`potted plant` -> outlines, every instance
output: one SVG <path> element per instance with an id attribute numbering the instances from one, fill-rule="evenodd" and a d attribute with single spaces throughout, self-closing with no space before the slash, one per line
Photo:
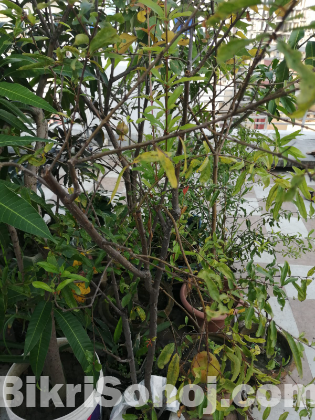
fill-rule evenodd
<path id="1" fill-rule="evenodd" d="M 159 324 L 159 296 L 165 291 L 163 279 L 174 285 L 190 284 L 199 298 L 198 304 L 210 325 L 216 315 L 227 315 L 221 333 L 230 346 L 224 344 L 220 380 L 220 392 L 231 392 L 237 380 L 264 377 L 254 366 L 257 340 L 265 340 L 269 355 L 276 347 L 278 326 L 267 299 L 267 289 L 271 287 L 281 308 L 285 303 L 285 288 L 287 280 L 294 285 L 301 301 L 306 298 L 308 279 L 300 283 L 276 267 L 278 244 L 292 257 L 313 249 L 314 237 L 291 236 L 274 229 L 283 217 L 290 221 L 292 211 L 285 210 L 285 203 L 293 202 L 303 219 L 314 216 L 313 202 L 306 207 L 303 198 L 313 201 L 305 178 L 314 179 L 314 171 L 301 160 L 303 154 L 289 142 L 299 137 L 299 130 L 282 137 L 276 127 L 281 119 L 304 126 L 303 116 L 314 103 L 313 40 L 303 40 L 304 28 L 298 28 L 287 41 L 280 36 L 287 19 L 296 11 L 297 2 L 267 4 L 265 10 L 258 0 L 222 2 L 212 4 L 143 0 L 139 3 L 114 0 L 108 3 L 79 1 L 44 3 L 3 0 L 1 9 L 0 46 L 1 64 L 0 99 L 1 285 L 0 302 L 0 326 L 10 326 L 14 317 L 25 320 L 24 361 L 29 357 L 37 376 L 46 368 L 65 385 L 56 335 L 64 335 L 85 372 L 93 373 L 96 382 L 100 367 L 93 346 L 98 340 L 105 355 L 123 366 L 127 384 L 139 384 L 142 373 L 151 401 L 141 414 L 143 419 L 155 420 L 150 379 L 155 372 L 160 327 L 167 324 L 174 337 L 169 344 L 178 344 L 171 313 Z M 211 347 L 208 328 L 203 327 L 173 293 L 174 304 L 184 313 L 183 333 L 189 342 L 188 328 L 202 335 L 208 361 Z M 259 221 L 253 219 L 245 200 L 253 185 L 270 189 Z M 100 299 L 106 303 L 118 321 L 111 332 L 94 313 Z M 169 360 L 172 383 L 195 380 L 194 375 L 179 377 L 182 353 L 180 349 Z M 286 331 L 286 337 L 298 370 L 301 375 L 301 343 L 311 345 L 303 337 L 293 337 Z M 246 342 L 234 319 L 237 312 L 246 327 L 256 323 L 260 332 L 268 325 L 266 336 L 250 337 Z M 266 12 L 271 29 L 256 37 L 249 34 L 255 18 Z M 256 130 L 257 112 L 273 121 L 274 138 Z M 136 303 L 146 324 L 144 333 L 131 326 Z M 283 176 L 274 171 L 280 159 L 292 165 L 292 177 Z M 270 266 L 262 267 L 252 261 L 264 252 L 275 257 Z M 39 366 L 33 364 L 33 352 L 45 336 Z M 267 55 L 275 49 L 283 55 L 282 61 Z M 189 217 L 197 218 L 198 229 L 190 229 Z M 221 420 L 226 411 L 219 405 L 215 415 Z M 102 188 L 110 192 L 109 202 L 99 193 Z M 305 42 L 306 57 L 301 57 L 300 46 Z M 222 369 L 228 359 L 234 368 Z M 296 95 L 296 77 L 301 93 Z M 139 293 L 139 283 L 145 292 Z M 139 374 L 139 363 L 144 365 Z"/>

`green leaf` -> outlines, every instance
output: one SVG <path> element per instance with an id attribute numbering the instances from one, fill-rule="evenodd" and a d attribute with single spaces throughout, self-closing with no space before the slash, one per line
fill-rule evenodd
<path id="1" fill-rule="evenodd" d="M 83 282 L 89 282 L 89 280 L 85 277 L 81 275 L 75 273 L 71 273 L 66 270 L 61 274 L 61 277 L 66 277 Z"/>
<path id="2" fill-rule="evenodd" d="M 255 307 L 251 306 L 246 310 L 245 323 L 245 327 L 250 330 L 252 327 L 252 321 L 255 314 L 254 308 Z"/>
<path id="3" fill-rule="evenodd" d="M 222 44 L 218 49 L 217 54 L 217 59 L 218 63 L 223 63 L 234 56 L 243 48 L 253 42 L 252 41 L 251 39 L 241 39 L 235 38 L 231 40 L 226 44 Z"/>
<path id="4" fill-rule="evenodd" d="M 307 220 L 307 213 L 304 201 L 301 195 L 300 195 L 298 191 L 296 195 L 296 199 L 295 203 L 298 208 L 299 212 L 304 219 Z"/>
<path id="5" fill-rule="evenodd" d="M 241 189 L 245 181 L 247 173 L 247 170 L 243 171 L 239 177 L 238 177 L 233 194 L 234 195 L 235 195 L 240 192 Z"/>
<path id="6" fill-rule="evenodd" d="M 24 351 L 24 355 L 27 356 L 29 352 L 33 349 L 39 340 L 41 334 L 46 327 L 47 322 L 51 319 L 52 303 L 51 301 L 41 301 L 36 307 L 32 315 L 27 331 L 25 341 Z"/>
<path id="7" fill-rule="evenodd" d="M 293 30 L 288 41 L 289 44 L 292 49 L 294 49 L 296 48 L 298 43 L 304 36 L 305 31 L 302 29 L 298 28 L 298 29 Z"/>
<path id="8" fill-rule="evenodd" d="M 163 369 L 165 366 L 170 360 L 175 348 L 175 344 L 173 343 L 168 343 L 163 349 L 159 356 L 157 364 L 158 364 L 159 369 Z"/>
<path id="9" fill-rule="evenodd" d="M 8 8 L 9 9 L 13 9 L 20 15 L 22 15 L 23 9 L 21 7 L 14 3 L 9 0 L 1 0 L 1 3 L 5 4 Z"/>
<path id="10" fill-rule="evenodd" d="M 315 266 L 309 270 L 307 274 L 307 276 L 312 276 L 315 272 Z"/>
<path id="11" fill-rule="evenodd" d="M 303 372 L 301 356 L 294 339 L 293 338 L 290 334 L 284 331 L 283 332 L 288 342 L 293 355 L 294 360 L 297 368 L 298 373 L 301 378 L 303 377 Z"/>
<path id="12" fill-rule="evenodd" d="M 6 97 L 12 100 L 21 102 L 24 104 L 31 105 L 35 107 L 40 108 L 52 113 L 56 113 L 56 110 L 43 99 L 37 96 L 25 87 L 16 83 L 0 82 L 0 96 Z"/>
<path id="13" fill-rule="evenodd" d="M 226 347 L 226 354 L 232 363 L 232 367 L 231 370 L 232 374 L 232 378 L 230 379 L 232 382 L 235 381 L 239 374 L 241 369 L 241 361 L 237 355 L 232 352 L 232 350 Z"/>
<path id="14" fill-rule="evenodd" d="M 170 384 L 175 386 L 176 383 L 179 375 L 179 366 L 180 358 L 178 354 L 176 352 L 173 357 L 169 365 L 167 375 L 167 384 Z"/>
<path id="15" fill-rule="evenodd" d="M 133 296 L 129 293 L 125 295 L 122 299 L 121 303 L 123 308 L 127 306 L 129 303 L 132 297 Z"/>
<path id="16" fill-rule="evenodd" d="M 20 120 L 27 124 L 30 124 L 32 121 L 28 118 L 26 116 L 13 102 L 9 101 L 6 99 L 0 98 L 0 104 L 1 104 L 6 108 L 9 110 L 18 117 L 19 117 Z"/>
<path id="17" fill-rule="evenodd" d="M 80 321 L 70 312 L 63 312 L 58 309 L 54 309 L 56 319 L 60 328 L 61 328 L 71 347 L 75 356 L 81 365 L 85 372 L 89 366 L 89 363 L 86 357 L 86 352 L 89 351 L 94 355 L 94 348 L 92 343 L 89 337 L 83 327 Z M 94 377 L 98 374 L 94 372 Z"/>
<path id="18" fill-rule="evenodd" d="M 286 413 L 281 414 L 278 420 L 286 420 L 289 414 L 289 412 L 284 412 Z"/>
<path id="19" fill-rule="evenodd" d="M 123 414 L 122 417 L 125 420 L 138 420 L 139 416 L 138 418 L 138 415 L 130 414 Z"/>
<path id="20" fill-rule="evenodd" d="M 270 189 L 266 202 L 266 211 L 270 211 L 269 210 L 273 202 L 274 201 L 277 194 L 278 185 L 276 184 Z"/>
<path id="21" fill-rule="evenodd" d="M 30 353 L 30 362 L 32 370 L 37 380 L 38 380 L 43 370 L 50 342 L 51 335 L 52 331 L 52 321 L 50 317 L 46 325 L 41 334 L 37 343 Z"/>
<path id="22" fill-rule="evenodd" d="M 108 45 L 114 43 L 119 42 L 122 40 L 117 36 L 117 32 L 116 30 L 113 26 L 106 22 L 106 26 L 100 30 L 92 40 L 91 40 L 89 49 L 91 53 L 95 52 L 95 51 Z"/>
<path id="23" fill-rule="evenodd" d="M 162 8 L 155 2 L 151 0 L 143 0 L 145 1 L 141 1 L 141 3 L 153 10 L 156 13 L 162 18 L 164 18 L 164 12 Z"/>
<path id="24" fill-rule="evenodd" d="M 282 266 L 281 271 L 280 280 L 281 286 L 284 286 L 285 282 L 285 280 L 289 271 L 289 265 L 287 261 L 285 261 L 283 267 Z"/>
<path id="25" fill-rule="evenodd" d="M 120 339 L 122 332 L 122 319 L 120 316 L 120 318 L 115 329 L 114 334 L 114 342 L 117 343 Z"/>
<path id="26" fill-rule="evenodd" d="M 280 145 L 282 146 L 286 145 L 290 141 L 294 139 L 296 139 L 296 137 L 301 136 L 301 130 L 298 130 L 285 136 L 280 139 Z"/>
<path id="27" fill-rule="evenodd" d="M 211 274 L 208 270 L 202 270 L 198 273 L 198 277 L 203 279 L 204 280 L 205 280 L 210 295 L 212 299 L 220 303 L 221 302 L 220 298 L 220 294 L 217 286 L 213 280 L 212 281 Z"/>
<path id="28" fill-rule="evenodd" d="M 61 292 L 62 297 L 65 301 L 68 307 L 72 309 L 78 307 L 78 304 L 73 295 L 72 288 L 71 290 L 70 286 L 67 286 L 63 288 Z M 76 309 L 75 312 L 78 312 L 79 310 L 80 309 Z"/>
<path id="29" fill-rule="evenodd" d="M 11 363 L 9 364 L 17 363 L 21 363 L 26 364 L 24 363 L 29 363 L 29 358 L 22 355 L 21 356 L 17 355 L 6 355 L 0 354 L 0 362 L 3 363 Z"/>
<path id="30" fill-rule="evenodd" d="M 305 64 L 314 66 L 315 58 L 315 41 L 311 41 L 307 42 L 305 50 L 306 56 Z"/>
<path id="31" fill-rule="evenodd" d="M 284 60 L 280 62 L 276 69 L 276 83 L 283 83 L 283 81 L 288 79 L 289 77 L 289 69 L 287 64 L 285 60 Z"/>
<path id="32" fill-rule="evenodd" d="M 55 291 L 45 283 L 40 281 L 34 281 L 33 283 L 32 281 L 32 285 L 36 288 L 42 289 L 46 291 L 51 292 L 51 293 Z"/>
<path id="33" fill-rule="evenodd" d="M 271 411 L 271 407 L 267 407 L 264 411 L 262 418 L 262 420 L 267 420 L 267 419 L 269 416 Z"/>
<path id="34" fill-rule="evenodd" d="M 217 9 L 214 15 L 209 18 L 206 23 L 212 26 L 221 21 L 233 13 L 238 12 L 242 9 L 246 7 L 249 7 L 261 4 L 261 0 L 234 0 L 227 2 L 223 2 L 219 4 Z"/>
<path id="35" fill-rule="evenodd" d="M 271 321 L 269 326 L 268 329 L 267 343 L 266 350 L 266 354 L 268 358 L 271 358 L 273 356 L 275 349 L 275 348 L 277 341 L 277 331 L 276 326 L 274 321 Z"/>
<path id="36" fill-rule="evenodd" d="M 41 261 L 42 262 L 38 262 L 37 265 L 44 269 L 46 272 L 58 274 L 60 271 L 59 267 L 53 264 L 47 262 Z"/>
<path id="37" fill-rule="evenodd" d="M 63 281 L 57 286 L 56 291 L 60 291 L 61 290 L 69 284 L 74 282 L 76 280 L 74 279 L 67 279 Z"/>
<path id="38" fill-rule="evenodd" d="M 177 84 L 189 81 L 189 82 L 194 81 L 203 81 L 207 79 L 205 77 L 195 76 L 193 77 L 184 77 L 177 80 L 173 83 L 172 82 L 172 86 L 176 84 Z"/>
<path id="39" fill-rule="evenodd" d="M 25 126 L 25 124 L 20 121 L 16 116 L 2 109 L 0 109 L 0 119 L 4 121 L 11 126 L 18 129 L 22 132 L 26 132 L 30 134 L 33 134 L 33 132 Z"/>
<path id="40" fill-rule="evenodd" d="M 298 187 L 306 199 L 311 200 L 311 195 L 305 179 L 304 172 L 299 169 L 300 168 L 294 167 L 293 168 L 295 172 L 296 173 L 302 177 L 302 180 L 299 180 Z M 291 184 L 293 180 L 292 178 L 291 182 Z"/>
<path id="41" fill-rule="evenodd" d="M 292 50 L 285 42 L 279 41 L 277 45 L 279 52 L 283 53 L 288 66 L 296 72 L 297 72 L 301 79 L 300 84 L 300 93 L 297 98 L 298 110 L 291 115 L 291 118 L 299 118 L 303 117 L 305 113 L 315 102 L 315 75 L 310 67 L 303 64 L 302 60 L 302 56 L 301 52 L 296 50 Z"/>
<path id="42" fill-rule="evenodd" d="M 184 88 L 184 86 L 182 85 L 178 87 L 174 90 L 174 91 L 169 97 L 167 103 L 168 109 L 173 105 L 182 93 Z"/>
<path id="43" fill-rule="evenodd" d="M 111 203 L 115 196 L 119 186 L 120 182 L 121 179 L 124 173 L 127 168 L 127 166 L 126 166 L 120 171 L 122 172 L 120 172 L 118 177 L 113 191 L 111 195 L 111 197 L 109 203 Z"/>
<path id="44" fill-rule="evenodd" d="M 88 45 L 89 43 L 89 37 L 85 34 L 80 34 L 76 35 L 74 44 L 72 45 L 81 45 L 83 44 Z"/>

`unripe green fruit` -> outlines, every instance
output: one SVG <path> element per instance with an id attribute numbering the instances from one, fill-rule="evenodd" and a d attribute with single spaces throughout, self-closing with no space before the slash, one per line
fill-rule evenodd
<path id="1" fill-rule="evenodd" d="M 128 126 L 122 121 L 120 121 L 117 126 L 116 129 L 117 134 L 119 135 L 119 139 L 122 140 L 124 139 L 124 135 L 128 134 L 129 130 Z"/>

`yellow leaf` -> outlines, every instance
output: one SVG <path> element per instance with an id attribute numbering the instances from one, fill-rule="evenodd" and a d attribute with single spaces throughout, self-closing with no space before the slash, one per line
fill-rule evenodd
<path id="1" fill-rule="evenodd" d="M 250 6 L 250 9 L 254 11 L 255 13 L 259 13 L 258 6 L 256 5 L 254 6 Z"/>
<path id="2" fill-rule="evenodd" d="M 234 64 L 234 59 L 230 59 L 226 61 L 226 64 Z"/>
<path id="3" fill-rule="evenodd" d="M 168 156 L 160 149 L 158 147 L 157 152 L 160 164 L 164 169 L 168 178 L 172 188 L 177 188 L 178 185 L 174 167 L 172 162 Z"/>
<path id="4" fill-rule="evenodd" d="M 136 36 L 128 34 L 129 33 L 123 33 L 120 35 L 120 39 L 124 42 L 122 42 L 119 47 L 118 53 L 121 54 L 125 53 L 132 44 L 137 38 Z M 141 13 L 140 11 L 139 13 Z"/>
<path id="5" fill-rule="evenodd" d="M 137 17 L 138 21 L 141 22 L 145 22 L 146 18 L 146 12 L 145 10 L 143 11 L 138 12 Z"/>
<path id="6" fill-rule="evenodd" d="M 165 41 L 159 41 L 154 44 L 151 46 L 157 46 L 165 44 Z"/>
<path id="7" fill-rule="evenodd" d="M 178 45 L 183 46 L 187 46 L 189 43 L 189 39 L 183 39 L 179 41 L 178 44 Z"/>
<path id="8" fill-rule="evenodd" d="M 200 172 L 207 166 L 209 159 L 210 158 L 206 157 L 202 164 L 198 169 L 197 172 Z"/>
<path id="9" fill-rule="evenodd" d="M 268 6 L 264 5 L 263 6 L 263 10 L 267 11 L 271 10 L 270 9 Z"/>
<path id="10" fill-rule="evenodd" d="M 233 163 L 238 161 L 236 159 L 223 156 L 219 156 L 220 159 L 222 163 L 228 164 Z"/>
<path id="11" fill-rule="evenodd" d="M 137 163 L 142 161 L 145 162 L 155 162 L 159 160 L 158 153 L 155 151 L 151 151 L 149 152 L 145 152 L 140 155 L 135 159 L 133 163 Z"/>
<path id="12" fill-rule="evenodd" d="M 255 56 L 257 52 L 257 50 L 258 49 L 254 48 L 249 50 L 248 51 L 251 56 Z"/>
<path id="13" fill-rule="evenodd" d="M 150 36 L 153 42 L 157 42 L 158 40 L 154 35 L 154 34 L 150 32 Z"/>
<path id="14" fill-rule="evenodd" d="M 237 30 L 236 35 L 243 39 L 247 39 L 247 38 L 244 34 L 243 32 L 239 31 L 238 32 Z"/>
<path id="15" fill-rule="evenodd" d="M 169 42 L 174 38 L 175 34 L 175 33 L 171 31 L 167 31 L 167 42 Z M 165 32 L 161 35 L 162 39 L 166 40 L 166 32 Z"/>
<path id="16" fill-rule="evenodd" d="M 103 72 L 103 68 L 99 63 L 95 61 L 90 59 L 90 63 L 91 62 L 96 65 L 99 69 L 100 70 Z"/>
<path id="17" fill-rule="evenodd" d="M 116 184 L 112 193 L 111 198 L 109 203 L 111 203 L 116 194 L 117 191 L 120 183 L 120 181 L 122 177 L 124 172 L 127 168 L 129 166 L 125 166 L 127 167 L 124 167 L 120 173 L 116 182 Z"/>
<path id="18" fill-rule="evenodd" d="M 52 148 L 54 145 L 54 143 L 49 143 L 45 145 L 44 149 L 45 153 L 49 152 Z"/>

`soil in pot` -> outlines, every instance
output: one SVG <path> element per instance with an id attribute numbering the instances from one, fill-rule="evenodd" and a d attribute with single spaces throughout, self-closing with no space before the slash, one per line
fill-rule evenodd
<path id="1" fill-rule="evenodd" d="M 275 347 L 275 353 L 271 359 L 266 357 L 266 353 L 262 353 L 256 356 L 257 359 L 254 363 L 255 367 L 259 369 L 260 371 L 273 377 L 277 377 L 282 366 L 283 370 L 280 377 L 286 376 L 288 372 L 292 370 L 294 365 L 293 356 L 288 343 L 286 339 L 282 334 L 278 332 L 277 337 L 277 343 Z M 269 369 L 265 367 L 272 361 L 274 361 L 274 368 Z M 284 360 L 284 366 L 282 362 L 283 362 Z"/>
<path id="2" fill-rule="evenodd" d="M 282 369 L 281 374 L 282 378 L 286 376 L 288 372 L 293 370 L 294 366 L 294 361 L 291 349 L 287 340 L 283 334 L 278 331 L 277 334 L 277 342 L 275 348 L 275 353 L 271 358 L 267 358 L 266 353 L 263 351 L 258 355 L 256 355 L 256 359 L 257 359 L 254 363 L 255 367 L 263 373 L 268 375 L 274 378 L 278 376 L 280 369 Z M 247 329 L 244 328 L 240 330 L 241 334 L 248 334 L 250 337 L 255 338 L 255 331 L 251 331 L 249 334 Z M 267 365 L 273 362 L 274 360 L 273 367 L 267 368 Z M 263 350 L 262 344 L 258 346 Z M 254 330 L 257 330 L 258 326 L 255 326 Z"/>
<path id="3" fill-rule="evenodd" d="M 36 407 L 26 407 L 26 377 L 34 375 L 29 367 L 20 377 L 23 383 L 23 387 L 20 390 L 24 396 L 23 405 L 11 409 L 18 416 L 26 420 L 53 420 L 68 415 L 84 403 L 84 372 L 81 366 L 73 354 L 69 352 L 61 352 L 61 359 L 67 383 L 75 385 L 81 384 L 82 392 L 75 394 L 75 401 L 76 407 L 55 408 L 50 400 L 50 406 L 46 408 L 40 406 L 40 391 L 36 386 Z"/>

